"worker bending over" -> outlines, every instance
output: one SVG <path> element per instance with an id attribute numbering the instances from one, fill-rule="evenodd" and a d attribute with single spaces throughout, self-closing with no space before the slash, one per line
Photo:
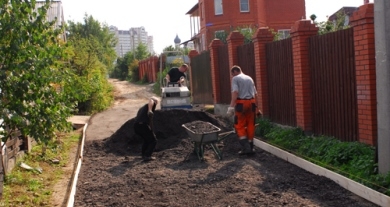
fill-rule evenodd
<path id="1" fill-rule="evenodd" d="M 141 137 L 142 137 L 143 141 L 142 150 L 142 158 L 144 161 L 148 161 L 155 160 L 155 157 L 152 157 L 152 153 L 154 152 L 157 142 L 157 139 L 154 132 L 153 131 L 153 120 L 154 112 L 158 103 L 158 102 L 157 98 L 153 97 L 151 97 L 145 105 L 144 105 L 139 109 L 135 118 L 134 128 L 134 132 Z"/>
<path id="2" fill-rule="evenodd" d="M 171 68 L 167 74 L 166 77 L 167 83 L 179 83 L 181 85 L 183 84 L 186 76 L 185 73 L 188 69 L 188 65 L 186 64 L 182 64 L 179 68 L 175 67 Z"/>

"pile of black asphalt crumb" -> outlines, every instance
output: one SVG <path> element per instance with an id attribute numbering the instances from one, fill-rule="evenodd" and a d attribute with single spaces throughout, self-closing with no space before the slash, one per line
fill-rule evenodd
<path id="1" fill-rule="evenodd" d="M 200 121 L 207 122 L 221 129 L 221 132 L 224 132 L 233 130 L 233 126 L 231 122 L 225 118 L 203 111 L 198 111 L 179 109 L 173 109 L 169 110 L 156 110 L 154 114 L 153 123 L 153 128 L 158 141 L 157 142 L 156 151 L 176 147 L 184 139 L 188 140 L 189 138 L 187 130 L 181 125 L 196 121 Z M 112 135 L 104 140 L 105 147 L 108 152 L 113 151 L 120 154 L 127 155 L 130 151 L 139 152 L 142 141 L 142 138 L 135 134 L 133 126 L 134 124 L 134 118 L 131 118 L 126 122 Z"/>

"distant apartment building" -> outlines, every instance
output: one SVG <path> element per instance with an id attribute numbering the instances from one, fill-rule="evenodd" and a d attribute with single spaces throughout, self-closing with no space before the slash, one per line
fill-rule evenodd
<path id="1" fill-rule="evenodd" d="M 154 49 L 154 43 L 153 36 L 148 36 L 148 44 L 147 42 L 148 51 L 153 55 L 155 54 Z"/>
<path id="2" fill-rule="evenodd" d="M 148 35 L 144 27 L 135 27 L 131 28 L 128 30 L 118 30 L 118 28 L 114 26 L 110 26 L 110 31 L 115 34 L 118 40 L 118 42 L 115 48 L 118 57 L 122 57 L 128 52 L 136 50 L 140 43 L 145 44 L 147 48 L 149 53 L 154 54 L 153 43 L 153 37 Z"/>
<path id="3" fill-rule="evenodd" d="M 153 37 L 151 36 L 149 36 L 144 27 L 132 27 L 131 29 L 130 27 L 130 32 L 132 35 L 132 39 L 133 39 L 132 43 L 135 49 L 136 48 L 137 48 L 140 43 L 141 43 L 147 46 L 149 53 L 154 54 L 153 43 Z"/>
<path id="4" fill-rule="evenodd" d="M 115 50 L 118 57 L 124 57 L 124 55 L 128 52 L 132 51 L 131 37 L 130 32 L 129 30 L 118 30 L 118 28 L 114 26 L 109 26 L 110 32 L 114 33 L 118 41 L 115 47 Z"/>
<path id="5" fill-rule="evenodd" d="M 289 36 L 289 32 L 293 24 L 297 21 L 306 18 L 305 5 L 305 0 L 239 0 L 235 1 L 229 0 L 198 0 L 198 3 L 193 6 L 186 14 L 190 16 L 191 39 L 186 41 L 187 42 L 192 41 L 196 50 L 200 51 L 207 50 L 209 45 L 213 39 L 217 38 L 239 28 L 254 28 L 267 27 L 285 37 Z"/>

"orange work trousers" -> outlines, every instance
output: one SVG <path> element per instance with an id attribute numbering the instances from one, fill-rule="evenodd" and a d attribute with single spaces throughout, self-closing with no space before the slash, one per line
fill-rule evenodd
<path id="1" fill-rule="evenodd" d="M 254 137 L 255 133 L 255 129 L 256 109 L 256 105 L 254 97 L 253 99 L 237 99 L 236 102 L 235 110 L 234 125 L 236 132 L 239 138 L 241 139 L 246 137 L 249 141 L 252 141 Z"/>

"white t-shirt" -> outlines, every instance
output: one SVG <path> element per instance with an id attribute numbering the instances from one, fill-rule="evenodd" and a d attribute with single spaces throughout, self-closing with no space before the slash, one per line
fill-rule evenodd
<path id="1" fill-rule="evenodd" d="M 253 79 L 249 76 L 242 73 L 238 75 L 237 75 L 232 78 L 232 92 L 237 91 L 238 93 L 238 98 L 241 99 L 247 99 L 254 98 L 256 93 L 256 88 Z"/>

